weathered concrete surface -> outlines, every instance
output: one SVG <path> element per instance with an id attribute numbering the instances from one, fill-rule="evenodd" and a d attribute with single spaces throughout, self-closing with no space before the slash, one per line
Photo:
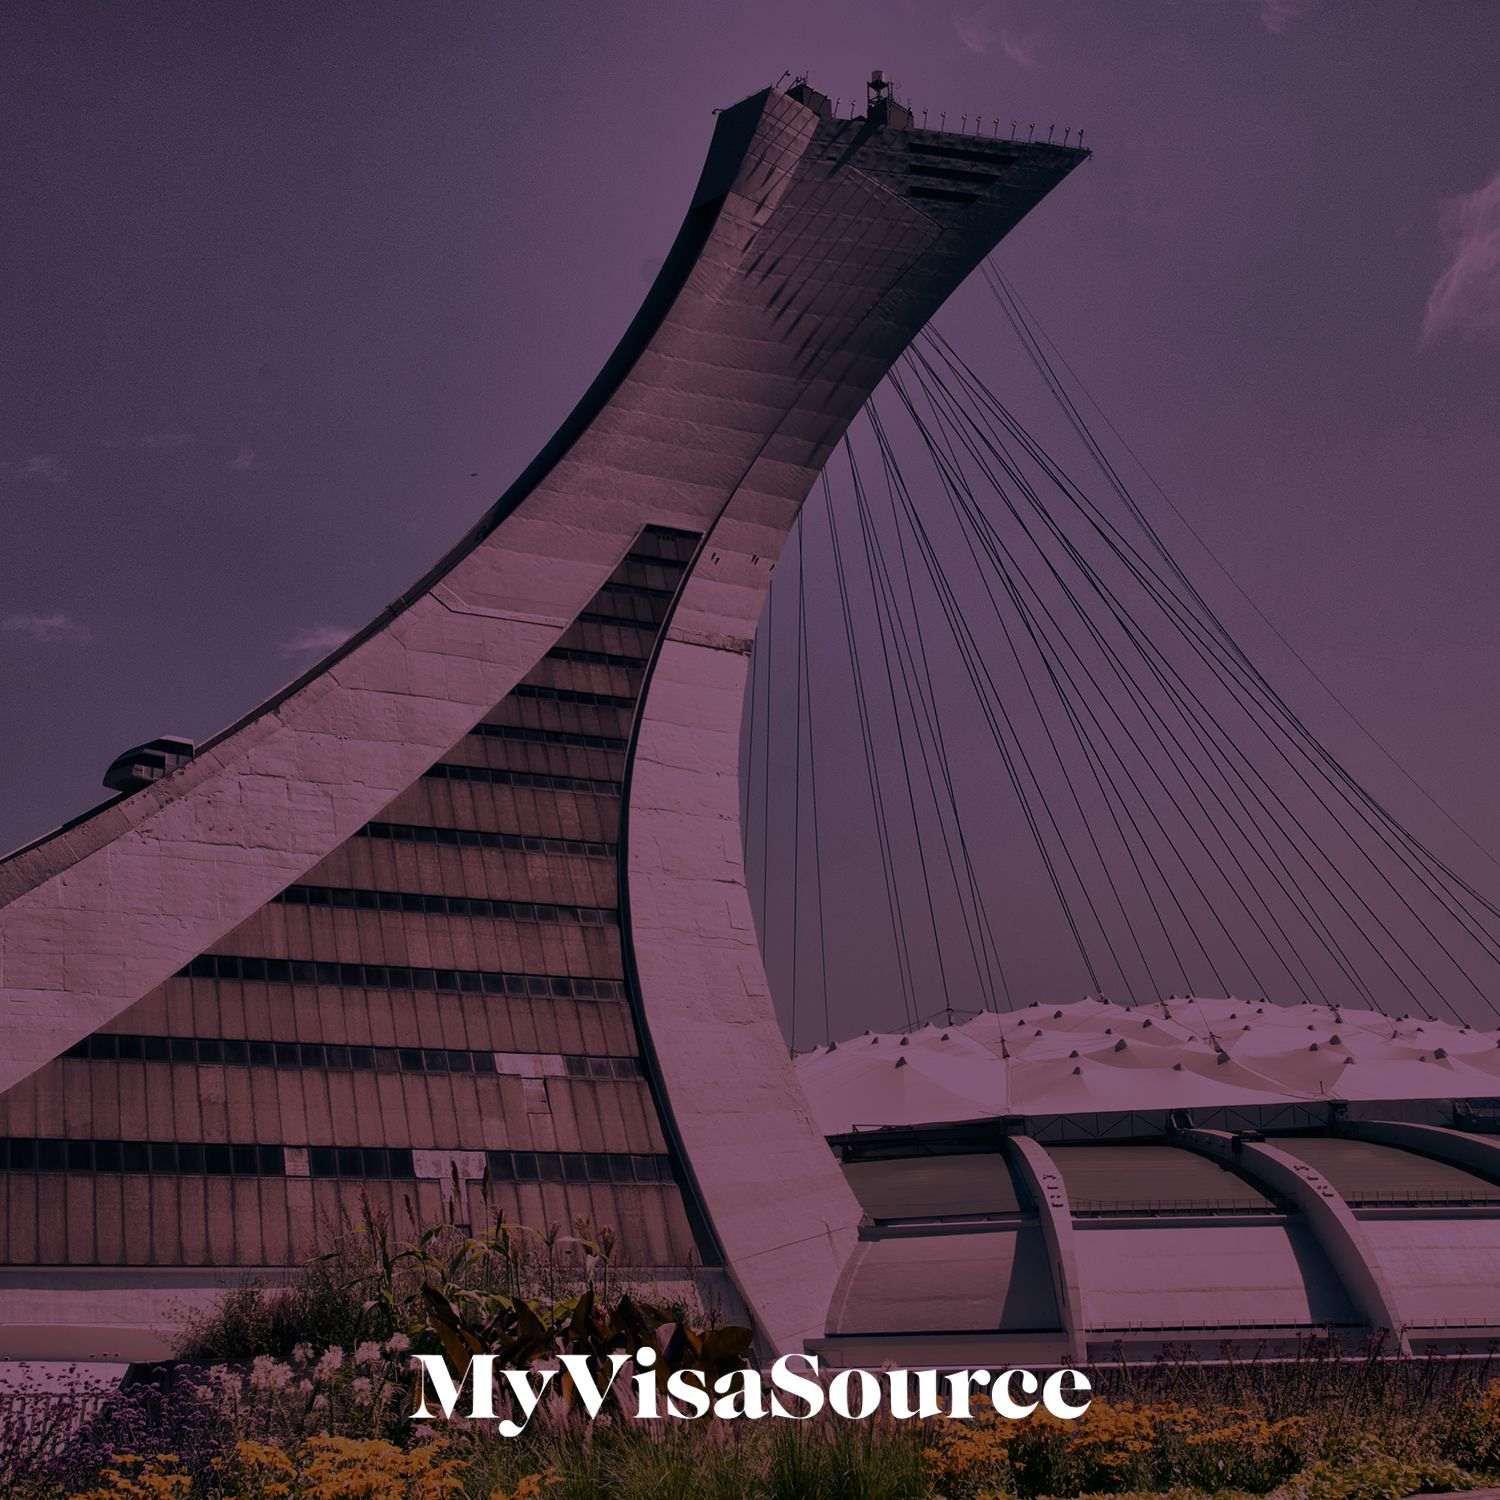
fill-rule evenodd
<path id="1" fill-rule="evenodd" d="M 685 1155 L 737 1284 L 773 1348 L 795 1349 L 820 1333 L 838 1271 L 851 1250 L 860 1211 L 797 1089 L 765 979 L 743 876 L 738 809 L 738 740 L 745 657 L 669 642 L 655 673 L 653 712 L 641 731 L 632 778 L 629 837 L 630 921 L 647 1024 Z M 674 753 L 674 719 L 696 723 L 689 754 Z"/>

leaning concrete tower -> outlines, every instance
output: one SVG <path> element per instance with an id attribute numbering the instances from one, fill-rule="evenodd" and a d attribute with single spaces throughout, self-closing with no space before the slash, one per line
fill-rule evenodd
<path id="1" fill-rule="evenodd" d="M 435 1217 L 457 1181 L 460 1218 L 482 1218 L 481 1185 L 507 1217 L 534 1225 L 585 1218 L 617 1228 L 622 1262 L 665 1275 L 717 1268 L 772 1348 L 817 1336 L 860 1212 L 799 1093 L 767 989 L 743 879 L 737 756 L 749 650 L 780 550 L 829 451 L 891 364 L 978 260 L 1085 156 L 1077 148 L 920 130 L 877 77 L 865 116 L 844 120 L 808 85 L 766 90 L 721 113 L 699 184 L 660 275 L 616 350 L 557 435 L 471 533 L 356 637 L 207 744 L 159 740 L 110 767 L 116 798 L 0 863 L 0 1354 L 145 1355 L 174 1306 L 238 1276 L 297 1264 L 365 1194 L 395 1216 Z"/>

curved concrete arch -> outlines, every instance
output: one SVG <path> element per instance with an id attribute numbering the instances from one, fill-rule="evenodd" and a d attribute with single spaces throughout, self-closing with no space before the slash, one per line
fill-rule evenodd
<path id="1" fill-rule="evenodd" d="M 1412 1151 L 1470 1170 L 1500 1181 L 1500 1141 L 1451 1128 L 1406 1122 L 1374 1120 L 1342 1120 L 1337 1125 L 1337 1134 Z"/>
<path id="2" fill-rule="evenodd" d="M 697 337 L 711 349 L 731 340 L 755 351 L 757 401 L 743 410 L 744 475 L 712 522 L 648 673 L 628 771 L 625 847 L 629 958 L 674 1128 L 737 1285 L 774 1347 L 793 1348 L 820 1334 L 833 1285 L 854 1244 L 860 1210 L 827 1152 L 789 1064 L 764 975 L 744 879 L 739 803 L 739 742 L 750 650 L 778 557 L 818 471 L 875 385 L 1001 228 L 997 221 L 944 226 L 921 203 L 898 199 L 877 153 L 845 184 L 814 165 L 818 143 L 838 137 L 839 123 L 824 120 L 780 195 L 776 212 L 746 226 L 741 263 L 776 267 L 773 287 L 749 269 Z M 857 154 L 871 139 L 859 131 L 846 148 Z"/>
<path id="3" fill-rule="evenodd" d="M 1345 1287 L 1350 1300 L 1374 1332 L 1388 1332 L 1402 1353 L 1410 1353 L 1407 1326 L 1396 1291 L 1389 1284 L 1353 1210 L 1325 1176 L 1287 1151 L 1266 1143 L 1239 1139 L 1223 1131 L 1197 1128 L 1174 1133 L 1173 1142 L 1232 1165 L 1303 1212 L 1321 1248 Z"/>
<path id="4" fill-rule="evenodd" d="M 1037 1205 L 1052 1270 L 1054 1291 L 1067 1343 L 1068 1359 L 1078 1365 L 1087 1358 L 1087 1332 L 1083 1309 L 1082 1285 L 1078 1270 L 1071 1207 L 1064 1179 L 1054 1160 L 1040 1143 L 1028 1136 L 1008 1135 L 1006 1141 L 1008 1155 Z"/>

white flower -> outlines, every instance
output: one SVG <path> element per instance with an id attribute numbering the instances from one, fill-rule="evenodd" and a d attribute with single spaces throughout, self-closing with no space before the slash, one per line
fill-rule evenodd
<path id="1" fill-rule="evenodd" d="M 353 1356 L 353 1363 L 357 1366 L 361 1365 L 378 1364 L 382 1358 L 382 1353 L 380 1345 L 372 1340 L 358 1344 Z"/>
<path id="2" fill-rule="evenodd" d="M 344 1353 L 339 1347 L 328 1348 L 319 1360 L 313 1371 L 314 1379 L 322 1381 L 330 1380 L 342 1369 L 344 1362 Z"/>
<path id="3" fill-rule="evenodd" d="M 305 1397 L 311 1395 L 314 1388 L 311 1380 L 307 1379 L 303 1379 L 298 1383 L 297 1390 Z"/>
<path id="4" fill-rule="evenodd" d="M 274 1360 L 268 1356 L 259 1356 L 253 1362 L 250 1377 L 250 1384 L 253 1389 L 265 1392 L 273 1392 L 285 1389 L 291 1381 L 291 1370 L 287 1365 Z"/>
<path id="5" fill-rule="evenodd" d="M 354 1379 L 351 1383 L 350 1390 L 355 1400 L 361 1402 L 368 1401 L 373 1389 L 373 1382 L 367 1377 L 360 1376 Z"/>
<path id="6" fill-rule="evenodd" d="M 308 1363 L 312 1357 L 312 1349 L 309 1343 L 301 1342 L 294 1347 L 291 1356 L 293 1362 L 300 1365 Z"/>
<path id="7" fill-rule="evenodd" d="M 408 1336 L 401 1332 L 397 1332 L 386 1341 L 385 1348 L 387 1352 L 393 1355 L 398 1355 L 409 1350 L 411 1346 L 411 1341 Z"/>
<path id="8" fill-rule="evenodd" d="M 208 1373 L 208 1379 L 212 1394 L 212 1398 L 221 1411 L 229 1412 L 239 1407 L 242 1400 L 244 1391 L 244 1381 L 242 1376 L 224 1366 L 215 1366 Z"/>
<path id="9" fill-rule="evenodd" d="M 312 1410 L 317 1411 L 322 1411 L 328 1408 L 328 1399 L 326 1395 L 318 1395 L 312 1403 Z"/>

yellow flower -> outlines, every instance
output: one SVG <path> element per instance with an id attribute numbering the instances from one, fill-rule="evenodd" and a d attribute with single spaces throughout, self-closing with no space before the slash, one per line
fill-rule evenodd
<path id="1" fill-rule="evenodd" d="M 263 1470 L 281 1476 L 293 1476 L 296 1468 L 291 1459 L 284 1451 L 271 1445 L 251 1440 L 241 1440 L 236 1444 L 235 1458 L 244 1467 Z"/>
<path id="2" fill-rule="evenodd" d="M 550 1469 L 540 1473 L 534 1473 L 523 1476 L 513 1490 L 506 1491 L 498 1488 L 492 1491 L 489 1500 L 538 1500 L 545 1489 L 563 1483 L 562 1477 Z"/>
<path id="3" fill-rule="evenodd" d="M 104 1485 L 77 1495 L 72 1500 L 187 1500 L 191 1489 L 191 1476 L 181 1471 L 178 1456 L 173 1454 L 164 1454 L 148 1460 L 136 1455 L 117 1455 L 114 1466 L 103 1471 Z"/>
<path id="4" fill-rule="evenodd" d="M 284 1451 L 271 1445 L 250 1440 L 241 1440 L 235 1446 L 233 1462 L 242 1482 L 245 1500 L 290 1500 L 294 1493 L 292 1483 L 296 1476 L 296 1468 L 291 1458 Z"/>
<path id="5" fill-rule="evenodd" d="M 466 1466 L 461 1459 L 445 1456 L 444 1444 L 432 1443 L 406 1452 L 383 1440 L 359 1440 L 334 1436 L 315 1436 L 304 1441 L 296 1457 L 301 1500 L 443 1500 L 462 1491 L 461 1473 Z"/>

